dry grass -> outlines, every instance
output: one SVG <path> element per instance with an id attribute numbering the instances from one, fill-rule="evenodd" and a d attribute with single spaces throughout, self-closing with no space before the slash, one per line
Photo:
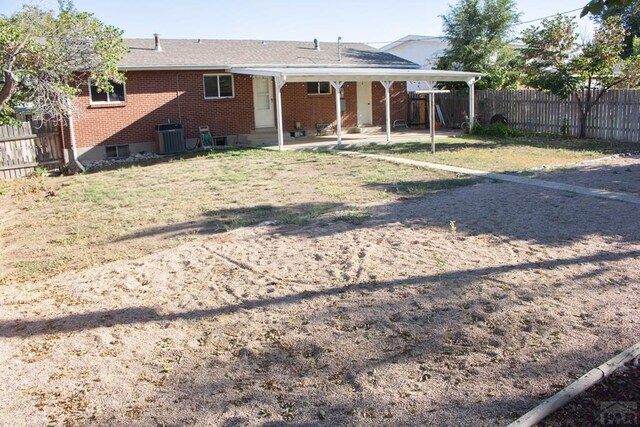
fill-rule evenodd
<path id="1" fill-rule="evenodd" d="M 121 259 L 133 259 L 158 250 L 178 245 L 201 234 L 220 232 L 265 221 L 302 225 L 323 215 L 329 221 L 341 220 L 360 224 L 368 219 L 367 213 L 357 208 L 368 204 L 410 196 L 421 196 L 432 192 L 475 182 L 467 178 L 364 160 L 348 159 L 328 154 L 300 153 L 276 153 L 268 151 L 243 149 L 226 151 L 193 158 L 175 158 L 166 162 L 67 177 L 39 177 L 3 183 L 0 189 L 0 203 L 6 210 L 0 233 L 2 281 L 21 281 L 46 278 L 68 270 L 77 270 Z"/>
<path id="2" fill-rule="evenodd" d="M 616 143 L 593 140 L 558 139 L 550 138 L 508 138 L 490 139 L 469 137 L 467 136 L 436 140 L 436 155 L 431 154 L 431 144 L 418 142 L 389 145 L 374 145 L 358 148 L 357 151 L 378 154 L 394 155 L 413 159 L 494 172 L 521 171 L 542 166 L 554 166 L 567 165 L 587 160 L 592 160 L 616 153 L 638 151 L 638 144 Z"/>

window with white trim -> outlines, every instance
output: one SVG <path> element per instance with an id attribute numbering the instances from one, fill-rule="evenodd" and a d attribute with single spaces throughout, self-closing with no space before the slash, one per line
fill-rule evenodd
<path id="1" fill-rule="evenodd" d="M 92 82 L 90 80 L 89 88 L 90 96 L 90 100 L 91 104 L 107 104 L 124 103 L 126 100 L 125 87 L 124 83 L 118 83 L 111 81 L 112 90 L 108 92 L 102 90 Z"/>
<path id="2" fill-rule="evenodd" d="M 205 99 L 230 98 L 234 96 L 233 77 L 231 74 L 203 74 L 204 95 Z"/>
<path id="3" fill-rule="evenodd" d="M 331 94 L 331 86 L 329 82 L 307 82 L 307 94 L 314 95 L 327 94 Z"/>

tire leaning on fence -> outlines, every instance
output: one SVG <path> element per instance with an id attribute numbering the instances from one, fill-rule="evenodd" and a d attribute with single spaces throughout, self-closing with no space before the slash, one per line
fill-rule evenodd
<path id="1" fill-rule="evenodd" d="M 506 116 L 502 114 L 498 113 L 493 115 L 490 120 L 490 124 L 504 124 L 508 126 L 509 122 Z"/>

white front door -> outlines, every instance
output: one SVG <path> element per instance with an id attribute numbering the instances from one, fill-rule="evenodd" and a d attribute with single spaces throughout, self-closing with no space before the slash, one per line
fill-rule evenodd
<path id="1" fill-rule="evenodd" d="M 275 126 L 274 115 L 273 90 L 272 79 L 271 77 L 262 77 L 254 76 L 253 81 L 255 126 L 255 128 L 267 128 Z"/>
<path id="2" fill-rule="evenodd" d="M 357 82 L 357 122 L 358 126 L 365 125 L 372 125 L 372 108 L 371 104 L 372 96 L 371 82 Z"/>

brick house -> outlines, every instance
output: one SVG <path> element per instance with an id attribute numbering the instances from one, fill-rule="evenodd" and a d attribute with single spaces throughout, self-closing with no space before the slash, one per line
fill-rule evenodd
<path id="1" fill-rule="evenodd" d="M 119 66 L 126 76 L 126 83 L 114 86 L 114 93 L 101 93 L 89 84 L 75 100 L 75 111 L 64 133 L 64 143 L 70 157 L 75 155 L 82 162 L 138 152 L 152 152 L 157 150 L 155 126 L 166 122 L 183 124 L 185 139 L 199 138 L 199 126 L 208 126 L 214 135 L 225 137 L 228 144 L 274 142 L 294 132 L 315 132 L 317 123 L 333 124 L 339 129 L 386 125 L 389 120 L 406 119 L 408 104 L 406 82 L 409 78 L 437 80 L 448 79 L 424 71 L 419 75 L 404 75 L 418 70 L 416 64 L 362 44 L 244 40 L 160 40 L 157 35 L 154 39 L 127 39 L 129 51 Z M 456 76 L 451 79 L 469 79 L 470 75 Z"/>

